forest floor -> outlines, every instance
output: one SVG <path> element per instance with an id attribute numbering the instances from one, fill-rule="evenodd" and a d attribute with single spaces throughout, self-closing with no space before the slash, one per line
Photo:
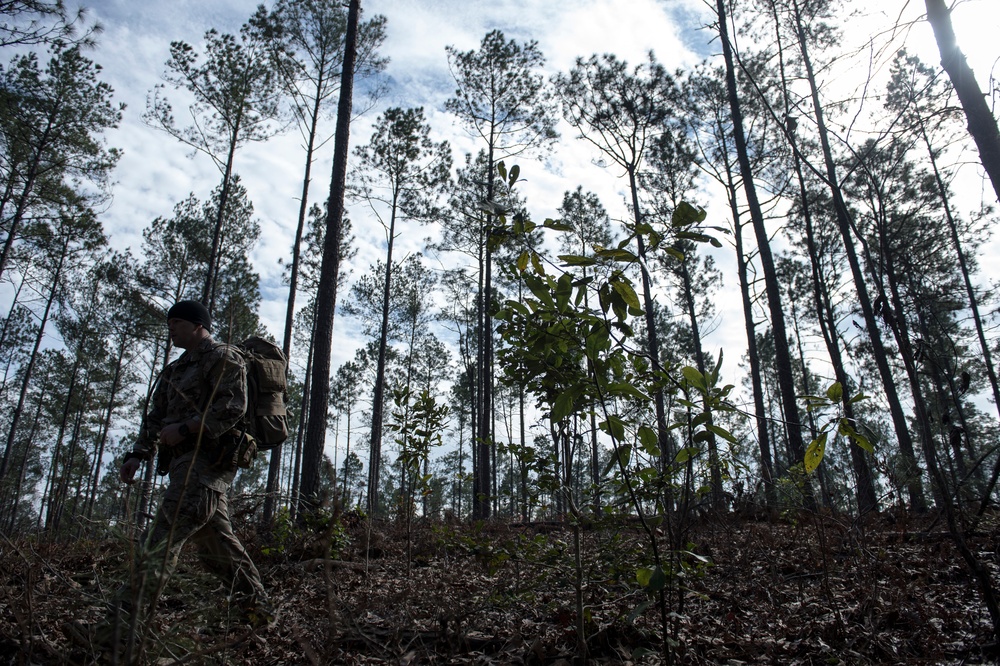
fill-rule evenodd
<path id="1" fill-rule="evenodd" d="M 268 545 L 250 531 L 242 534 L 278 610 L 276 625 L 254 631 L 233 622 L 222 588 L 201 569 L 188 549 L 164 594 L 142 650 L 144 664 L 664 664 L 664 619 L 672 664 L 997 664 L 990 618 L 979 591 L 941 522 L 930 516 L 919 518 L 877 516 L 863 526 L 829 516 L 801 515 L 795 521 L 755 522 L 728 516 L 700 522 L 690 529 L 688 552 L 680 556 L 681 576 L 667 580 L 668 589 L 685 591 L 667 595 L 665 613 L 637 583 L 636 568 L 650 564 L 650 548 L 637 525 L 581 529 L 580 570 L 588 659 L 582 659 L 577 637 L 575 536 L 563 525 L 414 525 L 409 539 L 404 525 L 352 523 L 330 537 L 295 531 Z M 99 540 L 44 542 L 26 537 L 0 540 L 0 664 L 78 664 L 122 662 L 71 641 L 63 626 L 69 621 L 97 622 L 128 567 L 128 540 L 121 533 Z M 967 537 L 970 546 L 1000 581 L 1000 521 L 995 520 Z M 316 557 L 331 543 L 338 559 Z"/>

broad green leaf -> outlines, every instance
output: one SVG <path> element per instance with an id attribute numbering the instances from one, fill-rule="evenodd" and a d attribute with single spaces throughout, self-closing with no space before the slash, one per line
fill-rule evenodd
<path id="1" fill-rule="evenodd" d="M 805 454 L 804 467 L 807 474 L 811 473 L 817 469 L 824 456 L 828 433 L 824 432 L 814 440 L 810 444 Z"/>
<path id="2" fill-rule="evenodd" d="M 640 568 L 637 572 L 636 578 L 639 583 L 648 593 L 652 594 L 658 592 L 664 588 L 666 584 L 666 577 L 661 567 L 657 566 L 652 568 L 646 567 Z"/>
<path id="3" fill-rule="evenodd" d="M 867 438 L 856 430 L 846 417 L 839 420 L 838 427 L 838 433 L 848 438 L 862 448 L 870 453 L 874 454 L 874 447 Z"/>
<path id="4" fill-rule="evenodd" d="M 671 223 L 674 227 L 703 222 L 707 217 L 707 211 L 700 207 L 696 207 L 687 202 L 681 202 L 674 210 L 672 216 Z"/>
<path id="5" fill-rule="evenodd" d="M 691 366 L 686 366 L 682 368 L 682 375 L 688 382 L 697 388 L 707 391 L 707 384 L 705 376 L 695 368 Z"/>
<path id="6" fill-rule="evenodd" d="M 573 409 L 576 391 L 571 389 L 565 391 L 558 396 L 554 402 L 550 416 L 550 420 L 555 423 L 560 421 L 567 416 L 572 413 Z"/>
<path id="7" fill-rule="evenodd" d="M 507 302 L 508 309 L 516 310 L 516 311 L 524 316 L 530 316 L 531 312 L 525 305 L 517 301 L 509 300 Z"/>
<path id="8" fill-rule="evenodd" d="M 730 443 L 737 444 L 738 440 L 727 430 L 713 424 L 705 424 L 706 429 L 721 437 Z"/>
<path id="9" fill-rule="evenodd" d="M 855 431 L 850 438 L 859 446 L 870 454 L 875 454 L 875 448 L 865 436 Z"/>
<path id="10" fill-rule="evenodd" d="M 596 264 L 596 262 L 593 258 L 579 255 L 558 255 L 557 258 L 568 266 L 591 266 Z"/>
<path id="11" fill-rule="evenodd" d="M 615 394 L 624 394 L 643 401 L 649 401 L 650 397 L 631 384 L 623 382 L 615 382 L 617 383 L 612 383 L 607 386 L 607 392 Z"/>
<path id="12" fill-rule="evenodd" d="M 654 569 L 650 567 L 640 567 L 636 573 L 636 579 L 641 587 L 646 588 L 652 579 L 654 574 Z"/>
<path id="13" fill-rule="evenodd" d="M 691 440 L 697 443 L 708 442 L 712 439 L 712 433 L 704 430 L 696 432 L 693 436 Z"/>
<path id="14" fill-rule="evenodd" d="M 659 476 L 659 470 L 654 467 L 646 467 L 636 472 L 636 476 L 645 484 L 650 483 Z"/>
<path id="15" fill-rule="evenodd" d="M 572 225 L 559 219 L 555 219 L 547 218 L 542 224 L 543 227 L 559 231 L 564 231 L 568 232 L 574 230 Z"/>
<path id="16" fill-rule="evenodd" d="M 675 457 L 675 462 L 682 464 L 701 453 L 700 449 L 696 447 L 686 447 L 681 449 L 680 449 Z"/>
<path id="17" fill-rule="evenodd" d="M 593 329 L 586 339 L 585 344 L 585 352 L 588 358 L 592 360 L 597 360 L 603 350 L 607 349 L 609 345 L 610 339 L 609 331 L 602 327 Z"/>
<path id="18" fill-rule="evenodd" d="M 651 599 L 638 604 L 628 616 L 628 623 L 631 624 L 641 615 L 646 611 L 653 602 Z M 657 654 L 655 652 L 646 648 L 637 648 L 632 654 L 633 659 L 639 661 L 645 656 Z"/>
<path id="19" fill-rule="evenodd" d="M 612 283 L 614 289 L 622 298 L 628 306 L 641 311 L 641 305 L 638 296 L 630 283 L 617 280 Z"/>
<path id="20" fill-rule="evenodd" d="M 636 255 L 627 250 L 618 248 L 620 249 L 614 249 L 602 250 L 595 253 L 598 257 L 615 261 L 633 262 L 637 260 Z"/>
<path id="21" fill-rule="evenodd" d="M 502 160 L 497 162 L 496 169 L 502 180 L 506 181 L 508 176 L 506 167 L 505 162 Z"/>
<path id="22" fill-rule="evenodd" d="M 689 240 L 696 242 L 710 242 L 714 240 L 714 238 L 706 234 L 695 232 L 688 232 L 682 231 L 675 234 L 679 238 Z"/>
<path id="23" fill-rule="evenodd" d="M 540 275 L 545 275 L 544 267 L 541 262 L 540 258 L 537 253 L 532 251 L 531 254 L 531 263 L 536 273 Z"/>
<path id="24" fill-rule="evenodd" d="M 519 166 L 515 164 L 511 167 L 508 180 L 508 185 L 512 187 L 517 181 L 519 176 L 520 170 Z"/>
<path id="25" fill-rule="evenodd" d="M 828 399 L 834 403 L 840 403 L 843 397 L 843 385 L 839 382 L 834 382 L 828 389 L 826 393 Z"/>
<path id="26" fill-rule="evenodd" d="M 523 272 L 527 269 L 530 259 L 530 251 L 526 250 L 521 252 L 517 260 L 517 267 L 519 272 Z"/>
<path id="27" fill-rule="evenodd" d="M 609 433 L 616 441 L 623 441 L 625 437 L 625 425 L 621 418 L 613 414 L 608 416 L 607 420 L 601 423 L 602 429 Z"/>
<path id="28" fill-rule="evenodd" d="M 572 293 L 572 276 L 568 273 L 564 273 L 559 278 L 556 285 L 556 305 L 560 312 L 565 311 Z"/>
<path id="29" fill-rule="evenodd" d="M 627 467 L 630 461 L 631 455 L 631 445 L 622 445 L 616 449 L 616 452 L 610 458 L 604 470 L 604 474 L 606 475 L 614 468 L 620 464 L 623 467 Z"/>
<path id="30" fill-rule="evenodd" d="M 659 450 L 658 443 L 658 438 L 654 429 L 647 425 L 642 425 L 638 431 L 638 437 L 641 445 L 646 452 L 652 455 L 658 455 Z M 658 453 L 651 453 L 654 449 Z"/>

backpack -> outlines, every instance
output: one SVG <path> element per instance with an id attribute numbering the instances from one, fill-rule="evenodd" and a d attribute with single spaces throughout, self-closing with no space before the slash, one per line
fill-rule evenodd
<path id="1" fill-rule="evenodd" d="M 240 354 L 246 364 L 247 384 L 247 410 L 240 428 L 252 436 L 256 441 L 258 450 L 266 451 L 276 448 L 288 438 L 288 417 L 286 405 L 287 392 L 287 361 L 280 347 L 260 337 L 254 336 L 231 348 Z"/>

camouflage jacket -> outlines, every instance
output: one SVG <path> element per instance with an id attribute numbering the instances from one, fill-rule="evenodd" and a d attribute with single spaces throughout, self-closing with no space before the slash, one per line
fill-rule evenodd
<path id="1" fill-rule="evenodd" d="M 216 446 L 220 437 L 231 430 L 243 416 L 247 407 L 246 384 L 246 369 L 242 358 L 226 345 L 218 343 L 208 337 L 196 348 L 185 352 L 166 367 L 159 380 L 152 398 L 144 429 L 134 448 L 135 453 L 150 461 L 156 454 L 159 434 L 165 426 L 187 420 L 196 415 L 200 417 L 203 431 L 199 450 L 209 452 Z M 176 447 L 177 451 L 167 451 L 170 455 L 169 468 L 172 472 L 179 465 L 194 458 L 193 446 L 199 437 L 199 429 L 195 429 L 189 437 L 189 441 Z M 196 467 L 208 469 L 207 456 L 198 455 L 201 459 Z M 222 485 L 209 478 L 203 478 L 201 482 L 212 487 Z"/>

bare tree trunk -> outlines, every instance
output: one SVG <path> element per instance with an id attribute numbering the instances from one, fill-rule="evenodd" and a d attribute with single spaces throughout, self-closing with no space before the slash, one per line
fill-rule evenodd
<path id="1" fill-rule="evenodd" d="M 795 395 L 794 382 L 779 288 L 768 236 L 764 223 L 763 215 L 753 180 L 753 171 L 750 164 L 736 79 L 734 59 L 729 39 L 728 22 L 724 0 L 717 0 L 718 27 L 726 66 L 726 82 L 733 124 L 733 132 L 743 185 L 757 242 L 759 255 L 764 276 L 765 286 L 775 345 L 775 356 L 780 394 L 789 450 L 796 462 L 804 460 L 805 452 Z M 807 502 L 813 504 L 811 488 L 807 482 L 805 489 Z"/>
<path id="2" fill-rule="evenodd" d="M 317 92 L 310 118 L 310 124 L 307 139 L 305 164 L 296 232 L 292 248 L 292 261 L 290 266 L 289 287 L 282 345 L 283 353 L 286 359 L 290 358 L 292 333 L 300 263 L 301 245 L 308 209 L 308 197 L 321 101 L 320 90 L 324 84 L 321 69 L 317 86 Z M 282 451 L 283 447 L 279 443 L 270 453 L 262 520 L 264 526 L 269 526 L 273 521 L 276 497 L 280 483 Z"/>
<path id="3" fill-rule="evenodd" d="M 353 83 L 360 5 L 360 0 L 350 0 L 338 111 L 330 194 L 327 209 L 327 224 L 317 297 L 317 314 L 314 332 L 315 342 L 309 412 L 310 416 L 303 452 L 303 467 L 300 502 L 304 511 L 316 509 L 319 494 L 320 476 L 328 417 L 332 337 L 336 303 L 340 258 L 341 231 L 343 218 L 353 89 Z"/>
<path id="4" fill-rule="evenodd" d="M 382 432 L 384 416 L 385 376 L 387 356 L 392 268 L 392 256 L 394 244 L 396 215 L 396 202 L 394 196 L 388 229 L 385 273 L 383 287 L 383 295 L 375 382 L 373 395 L 370 445 L 369 482 L 367 504 L 369 515 L 374 517 L 378 508 L 379 480 L 381 461 Z M 407 388 L 409 388 L 409 377 L 407 377 Z"/>
<path id="5" fill-rule="evenodd" d="M 59 283 L 62 278 L 62 270 L 65 259 L 68 253 L 69 241 L 68 236 L 63 245 L 56 268 L 52 276 L 52 280 L 45 306 L 39 325 L 33 348 L 23 375 L 18 401 L 12 415 L 3 456 L 0 462 L 0 481 L 5 478 L 9 468 L 10 459 L 14 446 L 21 415 L 25 406 L 28 391 L 48 320 L 58 292 Z"/>
<path id="6" fill-rule="evenodd" d="M 29 433 L 25 440 L 25 445 L 21 447 L 23 452 L 20 463 L 17 468 L 18 472 L 17 480 L 12 491 L 9 496 L 5 498 L 5 504 L 9 506 L 10 514 L 8 523 L 7 534 L 13 534 L 16 526 L 17 510 L 20 505 L 21 493 L 28 466 L 28 461 L 31 445 L 39 428 L 41 411 L 44 401 L 38 400 Z M 43 396 L 49 390 L 48 381 L 46 381 L 42 392 Z"/>
<path id="7" fill-rule="evenodd" d="M 123 333 L 120 339 L 118 351 L 109 394 L 107 408 L 100 429 L 100 436 L 95 455 L 94 468 L 86 511 L 86 518 L 91 519 L 93 515 L 93 509 L 98 490 L 103 461 L 103 457 L 114 413 L 115 403 L 120 387 L 126 348 L 129 339 Z"/>
<path id="8" fill-rule="evenodd" d="M 835 315 L 829 300 L 824 301 L 824 294 L 819 253 L 816 247 L 811 204 L 801 159 L 795 142 L 796 136 L 792 127 L 788 127 L 788 138 L 792 145 L 792 161 L 798 184 L 812 279 L 813 305 L 827 349 L 836 380 L 845 389 L 842 404 L 845 416 L 850 422 L 855 423 L 853 404 L 850 400 L 848 377 L 841 353 Z M 870 464 L 863 449 L 852 443 L 850 447 L 855 480 L 859 514 L 863 514 L 878 508 Z M 777 40 L 785 119 L 793 118 L 787 93 L 788 86 L 778 13 L 776 3 L 770 2 Z M 806 383 L 806 394 L 812 393 Z M 803 360 L 803 373 L 806 367 Z"/>
<path id="9" fill-rule="evenodd" d="M 697 315 L 696 306 L 687 254 L 679 263 L 683 286 L 683 305 L 690 323 L 692 334 L 692 342 L 694 349 L 697 369 L 703 375 L 707 375 L 707 367 Z M 711 502 L 714 509 L 721 511 L 724 505 L 724 500 L 722 476 L 717 440 L 714 434 L 710 432 L 707 440 L 709 456 L 709 468 L 711 487 Z M 711 424 L 711 419 L 707 422 Z"/>
<path id="10" fill-rule="evenodd" d="M 941 65 L 947 73 L 960 100 L 968 122 L 968 129 L 977 146 L 982 164 L 993 186 L 995 194 L 1000 201 L 1000 130 L 974 74 L 958 44 L 951 21 L 950 12 L 944 0 L 925 0 L 928 21 L 932 27 L 941 57 Z"/>
<path id="11" fill-rule="evenodd" d="M 724 157 L 725 185 L 729 200 L 729 204 L 733 219 L 733 231 L 743 315 L 748 347 L 747 351 L 750 367 L 759 453 L 766 505 L 770 508 L 775 506 L 774 475 L 774 467 L 762 376 L 760 354 L 757 347 L 748 265 L 742 238 L 743 225 L 740 220 L 737 193 L 738 189 L 729 159 L 727 150 Z M 716 129 L 723 141 L 726 134 L 721 124 Z"/>
<path id="12" fill-rule="evenodd" d="M 888 361 L 878 324 L 854 245 L 851 218 L 840 187 L 816 80 L 808 49 L 808 45 L 797 1 L 793 0 L 796 26 L 796 34 L 808 80 L 826 169 L 827 184 L 831 191 L 839 230 L 844 244 L 844 248 L 852 273 L 858 298 L 872 345 L 874 359 L 879 370 L 901 452 L 909 467 L 908 489 L 911 508 L 919 511 L 926 509 L 913 443 Z"/>

